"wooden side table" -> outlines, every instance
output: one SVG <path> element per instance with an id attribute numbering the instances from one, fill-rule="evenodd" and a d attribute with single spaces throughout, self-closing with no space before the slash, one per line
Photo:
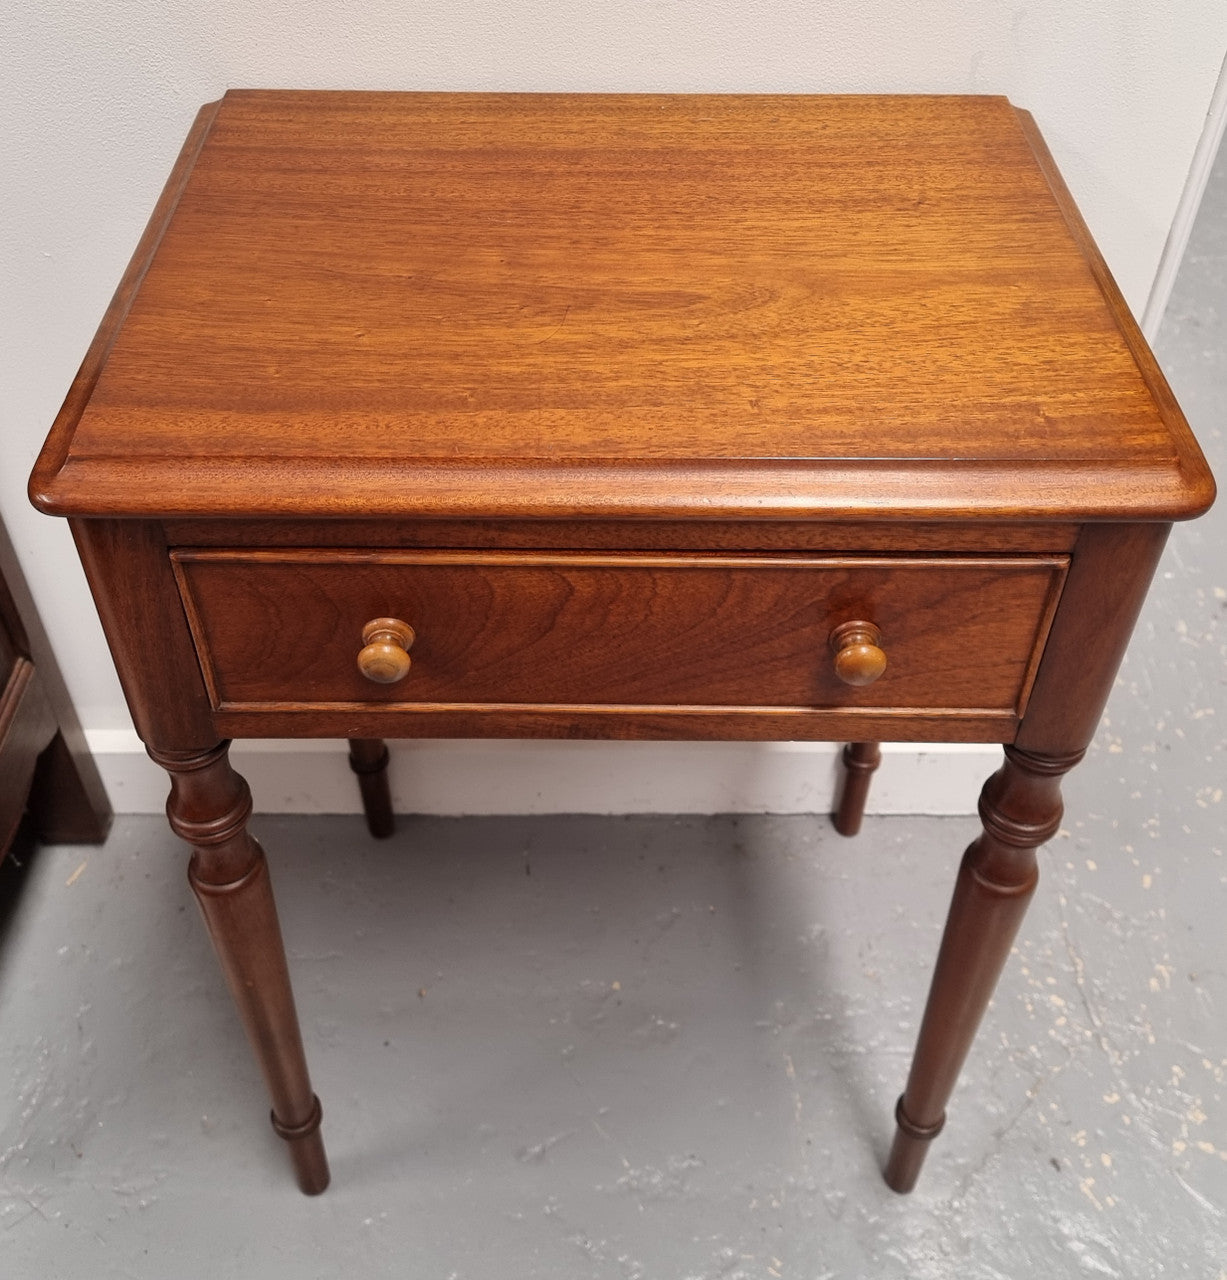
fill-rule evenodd
<path id="1" fill-rule="evenodd" d="M 237 92 L 203 109 L 37 465 L 30 492 L 42 511 L 69 516 L 139 732 L 171 777 L 170 823 L 194 848 L 190 877 L 273 1098 L 273 1127 L 289 1142 L 302 1189 L 318 1193 L 329 1178 L 263 854 L 245 830 L 252 800 L 226 758 L 230 736 L 349 737 L 377 827 L 384 737 L 481 736 L 846 740 L 854 780 L 839 825 L 855 829 L 878 740 L 1003 742 L 1006 758 L 980 797 L 984 829 L 962 864 L 885 1178 L 898 1191 L 911 1189 L 1036 881 L 1035 849 L 1058 828 L 1060 780 L 1089 743 L 1172 520 L 1202 513 L 1215 493 L 1206 465 L 1028 116 L 1000 98 L 525 96 Z"/>

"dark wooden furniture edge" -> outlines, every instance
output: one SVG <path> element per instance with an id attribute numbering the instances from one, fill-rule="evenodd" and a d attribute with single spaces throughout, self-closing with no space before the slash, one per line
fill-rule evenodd
<path id="1" fill-rule="evenodd" d="M 56 733 L 55 720 L 33 663 L 18 656 L 0 693 L 0 860 L 13 841 L 26 808 L 26 799 L 31 787 L 38 760 Z"/>
<path id="2" fill-rule="evenodd" d="M 74 432 L 159 245 L 221 105 L 220 101 L 203 106 L 197 115 L 156 204 L 72 384 L 31 473 L 28 492 L 32 504 L 41 511 L 53 512 L 54 499 L 50 496 L 65 465 Z"/>
<path id="3" fill-rule="evenodd" d="M 1014 108 L 1024 133 L 1068 227 L 1083 254 L 1121 334 L 1175 444 L 1179 482 L 1184 492 L 1184 504 L 1170 511 L 1145 515 L 1138 513 L 1132 518 L 1177 520 L 1197 517 L 1210 508 L 1216 496 L 1216 485 L 1210 469 L 1165 378 L 1063 178 L 1030 111 Z"/>
<path id="4" fill-rule="evenodd" d="M 275 520 L 169 519 L 161 522 L 170 548 L 287 548 L 299 547 L 488 550 L 576 552 L 582 550 L 698 552 L 897 552 L 900 521 L 732 520 L 705 519 L 578 520 L 561 518 L 542 520 L 372 520 L 337 518 L 323 522 L 279 518 Z M 914 553 L 973 554 L 1058 553 L 1072 550 L 1081 527 L 1069 522 L 1016 524 L 966 521 L 954 522 L 908 522 L 906 532 Z"/>
<path id="5" fill-rule="evenodd" d="M 227 459 L 71 459 L 59 466 L 44 454 L 29 493 L 34 506 L 48 515 L 164 519 L 358 518 L 540 520 L 562 519 L 853 520 L 858 511 L 879 511 L 901 521 L 932 519 L 936 511 L 967 520 L 1057 522 L 1129 518 L 1165 521 L 1199 516 L 1213 499 L 1213 486 L 1191 485 L 1178 466 L 1121 466 L 1097 460 L 1073 460 L 1064 464 L 1009 460 L 997 463 L 943 460 L 940 465 L 887 459 L 796 462 L 752 459 L 724 462 L 655 460 L 651 466 L 592 461 L 535 465 L 348 458 L 344 478 L 328 475 L 311 463 L 266 458 L 242 460 L 242 488 L 234 486 L 235 461 Z M 1070 501 L 1076 478 L 1079 499 Z"/>
<path id="6" fill-rule="evenodd" d="M 45 843 L 102 843 L 109 831 L 113 816 L 106 792 L 6 532 L 0 526 L 0 622 L 19 654 L 0 698 L 0 852 L 12 838 L 25 810 L 32 819 L 32 836 Z"/>

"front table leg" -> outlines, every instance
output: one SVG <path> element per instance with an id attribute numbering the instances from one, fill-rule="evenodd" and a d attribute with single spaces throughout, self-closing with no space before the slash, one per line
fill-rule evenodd
<path id="1" fill-rule="evenodd" d="M 311 1088 L 265 854 L 246 829 L 252 806 L 248 784 L 230 766 L 227 741 L 200 753 L 148 752 L 172 776 L 167 811 L 172 829 L 194 848 L 188 874 L 233 998 L 272 1097 L 272 1128 L 288 1142 L 299 1186 L 306 1194 L 320 1194 L 329 1184 L 328 1166 L 320 1132 L 321 1107 Z"/>
<path id="2" fill-rule="evenodd" d="M 985 784 L 978 804 L 984 832 L 966 851 L 959 871 L 908 1081 L 896 1108 L 897 1130 L 884 1177 L 891 1189 L 904 1194 L 914 1188 L 930 1141 L 939 1133 L 945 1121 L 945 1108 L 1037 882 L 1036 848 L 1057 833 L 1062 813 L 1060 778 L 1081 759 L 1082 752 L 1062 757 L 1045 757 L 1006 746 L 1004 764 Z"/>

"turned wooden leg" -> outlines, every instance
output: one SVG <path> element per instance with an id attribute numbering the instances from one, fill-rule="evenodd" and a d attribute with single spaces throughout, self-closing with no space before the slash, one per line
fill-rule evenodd
<path id="1" fill-rule="evenodd" d="M 881 756 L 879 744 L 875 742 L 854 742 L 845 745 L 842 753 L 843 779 L 839 798 L 833 818 L 835 829 L 844 836 L 855 836 L 861 828 L 871 777 L 880 764 Z"/>
<path id="2" fill-rule="evenodd" d="M 306 1194 L 320 1194 L 329 1183 L 328 1165 L 320 1133 L 321 1107 L 311 1088 L 264 851 L 245 829 L 252 802 L 246 781 L 230 767 L 227 741 L 201 753 L 148 752 L 171 775 L 172 787 L 166 810 L 173 830 L 194 848 L 188 874 L 232 995 L 272 1096 L 272 1128 L 288 1143 L 299 1186 Z"/>
<path id="3" fill-rule="evenodd" d="M 394 820 L 387 773 L 389 751 L 383 739 L 366 739 L 350 738 L 349 743 L 349 764 L 358 778 L 367 824 L 371 835 L 377 838 L 386 838 L 394 833 Z"/>
<path id="4" fill-rule="evenodd" d="M 1062 757 L 1044 757 L 1007 746 L 1004 765 L 985 783 L 979 806 L 984 832 L 967 850 L 960 868 L 907 1085 L 896 1107 L 897 1130 L 884 1176 L 890 1188 L 905 1194 L 915 1186 L 930 1141 L 940 1132 L 945 1121 L 945 1108 L 982 1016 L 988 1004 L 1037 881 L 1036 848 L 1057 833 L 1062 813 L 1059 778 L 1080 760 L 1082 752 Z"/>

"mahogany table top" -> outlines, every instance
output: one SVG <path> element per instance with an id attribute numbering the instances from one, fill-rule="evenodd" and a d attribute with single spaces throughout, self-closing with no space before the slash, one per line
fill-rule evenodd
<path id="1" fill-rule="evenodd" d="M 1053 519 L 1173 519 L 1199 513 L 1214 493 L 1204 462 L 1027 115 L 996 97 L 831 97 L 412 94 L 236 91 L 203 110 L 100 336 L 66 405 L 31 486 L 37 504 L 62 515 L 573 516 Z"/>

